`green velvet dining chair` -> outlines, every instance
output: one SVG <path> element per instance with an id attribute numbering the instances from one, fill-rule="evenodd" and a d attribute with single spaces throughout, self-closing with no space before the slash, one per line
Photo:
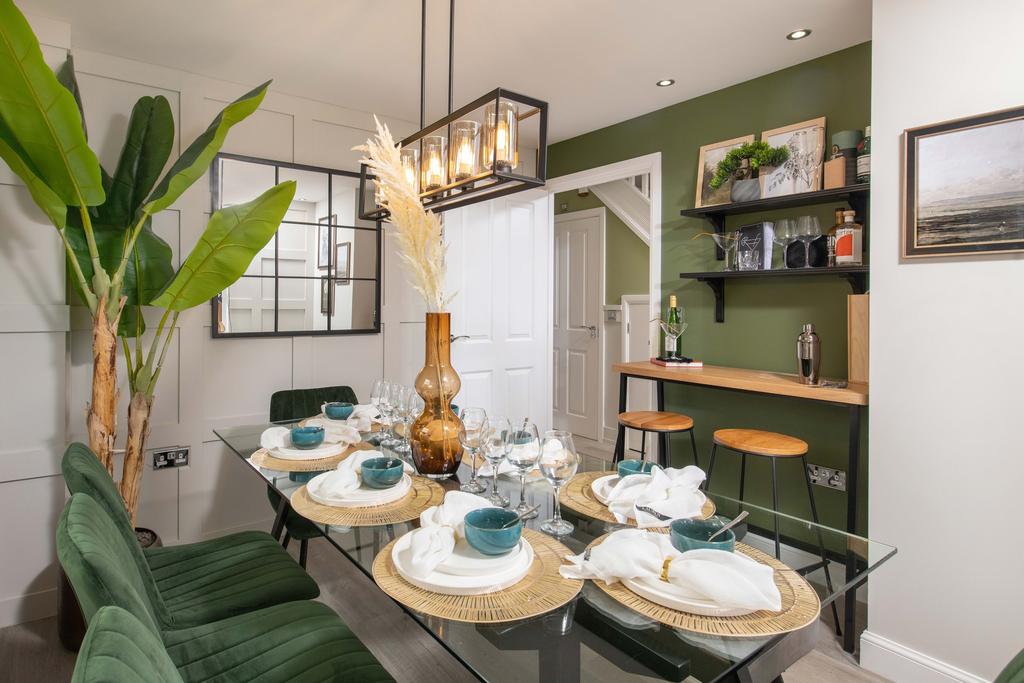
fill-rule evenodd
<path id="1" fill-rule="evenodd" d="M 269 418 L 271 422 L 298 420 L 314 416 L 320 413 L 322 404 L 329 402 L 348 402 L 354 405 L 358 403 L 354 390 L 348 386 L 332 386 L 315 388 L 284 390 L 273 393 L 271 397 Z M 286 548 L 292 538 L 300 542 L 299 565 L 306 568 L 309 540 L 319 537 L 323 534 L 316 525 L 297 513 L 289 507 L 285 521 L 285 534 L 282 540 L 282 546 Z M 282 498 L 273 487 L 268 484 L 267 489 L 268 499 L 276 512 Z"/>
<path id="2" fill-rule="evenodd" d="M 994 681 L 994 683 L 1024 683 L 1024 650 L 1021 650 L 1003 669 Z"/>
<path id="3" fill-rule="evenodd" d="M 264 683 L 316 681 L 378 682 L 394 680 L 333 610 L 319 602 L 303 600 L 279 604 L 198 626 L 178 628 L 150 574 L 140 569 L 133 556 L 132 543 L 126 539 L 100 504 L 84 493 L 73 493 L 59 520 L 56 537 L 58 557 L 74 589 L 90 628 L 78 658 L 84 661 L 82 674 L 76 673 L 76 681 L 131 681 L 137 668 L 140 681 L 175 681 L 167 661 L 159 656 L 158 642 L 180 677 L 186 683 L 212 681 L 260 681 Z M 125 613 L 101 611 L 107 607 L 120 607 Z"/>
<path id="4" fill-rule="evenodd" d="M 87 445 L 74 443 L 67 448 L 62 461 L 62 469 L 67 487 L 72 494 L 84 493 L 90 496 L 101 508 L 113 527 L 127 545 L 128 557 L 140 573 L 152 577 L 144 584 L 150 600 L 163 604 L 161 624 L 181 627 L 206 623 L 279 603 L 316 598 L 319 594 L 319 586 L 268 533 L 260 531 L 240 532 L 201 542 L 158 548 L 142 549 L 136 541 L 135 533 L 121 496 L 112 478 Z"/>

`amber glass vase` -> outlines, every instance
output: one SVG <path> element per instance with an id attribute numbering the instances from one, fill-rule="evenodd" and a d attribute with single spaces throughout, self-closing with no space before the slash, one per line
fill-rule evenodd
<path id="1" fill-rule="evenodd" d="M 410 439 L 413 459 L 419 473 L 429 478 L 444 479 L 454 475 L 461 461 L 462 447 L 458 438 L 461 422 L 450 407 L 452 400 L 460 389 L 461 381 L 450 363 L 450 313 L 426 313 L 425 365 L 415 380 L 416 391 L 423 398 L 425 405 L 424 411 L 412 425 Z"/>

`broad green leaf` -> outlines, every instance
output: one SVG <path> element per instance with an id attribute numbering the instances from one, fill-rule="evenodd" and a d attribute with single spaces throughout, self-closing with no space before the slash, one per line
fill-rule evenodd
<path id="1" fill-rule="evenodd" d="M 50 189 L 31 166 L 24 152 L 0 118 L 0 156 L 12 170 L 25 184 L 35 202 L 51 220 L 57 228 L 61 229 L 65 227 L 67 210 L 65 205 L 59 196 Z"/>
<path id="2" fill-rule="evenodd" d="M 88 133 L 81 96 L 81 92 L 77 81 L 72 54 L 69 52 L 65 61 L 58 70 L 56 75 L 58 80 L 73 96 L 81 118 L 83 133 L 88 140 Z"/>
<path id="3" fill-rule="evenodd" d="M 296 181 L 286 181 L 270 189 L 254 200 L 217 211 L 212 216 L 198 242 L 166 289 L 151 304 L 179 312 L 208 301 L 239 279 L 246 270 L 255 256 L 272 238 L 292 201 L 296 190 Z"/>
<path id="4" fill-rule="evenodd" d="M 124 145 L 108 193 L 107 199 L 100 209 L 101 221 L 111 225 L 123 225 L 127 228 L 135 223 L 138 210 L 156 182 L 167 161 L 173 145 L 174 125 L 170 105 L 164 96 L 150 97 L 146 96 L 139 99 L 133 108 Z"/>
<path id="5" fill-rule="evenodd" d="M 151 215 L 163 210 L 172 204 L 197 180 L 204 174 L 215 156 L 222 146 L 230 128 L 256 111 L 265 96 L 270 80 L 230 104 L 221 111 L 203 134 L 198 137 L 175 162 L 150 196 L 144 210 Z"/>
<path id="6" fill-rule="evenodd" d="M 73 95 L 61 84 L 45 62 L 38 43 L 28 24 L 11 0 L 0 0 L 0 116 L 24 151 L 26 159 L 45 183 L 68 206 L 94 206 L 102 203 L 104 199 L 99 162 L 87 144 L 81 117 Z"/>

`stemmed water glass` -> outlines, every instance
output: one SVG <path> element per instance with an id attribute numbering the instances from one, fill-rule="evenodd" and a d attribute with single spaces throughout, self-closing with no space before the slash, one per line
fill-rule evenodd
<path id="1" fill-rule="evenodd" d="M 789 245 L 794 239 L 795 223 L 793 219 L 789 218 L 783 218 L 775 221 L 773 231 L 774 235 L 773 240 L 774 244 L 778 246 L 781 254 L 781 268 L 788 268 L 786 256 L 786 251 Z"/>
<path id="2" fill-rule="evenodd" d="M 393 382 L 388 382 L 385 390 L 382 396 L 378 407 L 381 411 L 385 426 L 384 434 L 379 445 L 385 448 L 392 449 L 400 443 L 400 441 L 394 429 L 394 424 L 397 413 L 397 407 L 400 400 L 402 386 Z"/>
<path id="3" fill-rule="evenodd" d="M 402 432 L 397 444 L 391 449 L 402 456 L 412 453 L 409 435 L 410 423 L 419 415 L 415 408 L 417 398 L 421 407 L 423 402 L 413 388 L 403 386 L 398 393 L 398 402 L 395 408 L 397 420 L 402 427 Z"/>
<path id="4" fill-rule="evenodd" d="M 482 493 L 487 489 L 477 478 L 477 456 L 486 436 L 488 429 L 488 420 L 485 410 L 481 408 L 468 408 L 462 411 L 459 438 L 460 442 L 470 455 L 472 466 L 472 474 L 470 480 L 460 486 L 461 491 L 472 493 Z"/>
<path id="5" fill-rule="evenodd" d="M 554 492 L 554 517 L 541 524 L 540 530 L 555 536 L 560 536 L 572 533 L 574 526 L 561 518 L 559 496 L 561 487 L 575 475 L 579 464 L 579 458 L 570 432 L 558 430 L 553 430 L 545 433 L 541 448 L 540 471 L 547 481 L 552 485 Z"/>
<path id="6" fill-rule="evenodd" d="M 517 428 L 513 431 L 511 448 L 506 459 L 516 468 L 520 476 L 521 484 L 519 505 L 513 510 L 525 519 L 529 519 L 538 516 L 536 511 L 526 514 L 531 509 L 525 498 L 526 475 L 536 464 L 541 454 L 539 433 L 536 425 L 527 419 Z"/>
<path id="7" fill-rule="evenodd" d="M 379 411 L 382 424 L 386 418 L 385 411 L 390 382 L 382 378 L 375 381 L 371 390 L 370 398 L 371 404 Z M 378 445 L 382 444 L 385 437 L 384 435 L 378 435 L 374 440 Z"/>
<path id="8" fill-rule="evenodd" d="M 487 497 L 490 502 L 500 507 L 507 507 L 510 503 L 509 499 L 500 494 L 497 485 L 499 466 L 507 456 L 512 447 L 512 429 L 510 420 L 503 417 L 492 417 L 488 419 L 489 429 L 483 445 L 483 455 L 492 468 L 492 485 L 491 492 Z"/>
<path id="9" fill-rule="evenodd" d="M 804 215 L 797 218 L 797 237 L 804 244 L 805 258 L 805 262 L 804 267 L 811 267 L 810 254 L 810 243 L 821 235 L 820 223 L 817 216 Z"/>

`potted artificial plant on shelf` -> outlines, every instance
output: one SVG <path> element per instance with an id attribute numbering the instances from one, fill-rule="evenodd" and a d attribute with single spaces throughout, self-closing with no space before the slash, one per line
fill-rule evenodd
<path id="1" fill-rule="evenodd" d="M 71 284 L 92 316 L 92 387 L 86 422 L 90 447 L 113 477 L 118 402 L 117 361 L 119 336 L 125 353 L 131 389 L 128 443 L 120 488 L 133 522 L 136 514 L 143 455 L 153 394 L 179 312 L 208 299 L 240 277 L 255 254 L 270 240 L 295 192 L 294 183 L 282 183 L 251 202 L 214 213 L 194 250 L 175 274 L 169 245 L 152 231 L 152 216 L 169 207 L 206 172 L 231 127 L 254 112 L 265 97 L 268 81 L 228 105 L 164 173 L 173 146 L 174 130 L 170 106 L 164 97 L 142 97 L 132 110 L 126 139 L 113 175 L 104 170 L 88 143 L 71 57 L 55 75 L 44 61 L 36 36 L 11 0 L 0 0 L 0 156 L 25 184 L 31 196 L 59 234 Z M 142 336 L 146 330 L 142 307 L 153 304 L 166 308 L 147 352 L 143 354 Z M 134 338 L 134 356 L 128 340 Z"/>
<path id="2" fill-rule="evenodd" d="M 436 214 L 424 208 L 416 188 L 407 181 L 401 160 L 400 151 L 387 127 L 375 118 L 377 134 L 357 149 L 367 155 L 363 160 L 375 177 L 380 203 L 387 205 L 401 260 L 406 266 L 410 284 L 426 303 L 425 365 L 415 379 L 415 388 L 426 404 L 424 410 L 411 426 L 410 440 L 413 458 L 419 473 L 431 478 L 441 479 L 451 477 L 459 466 L 462 449 L 458 436 L 461 423 L 450 405 L 462 384 L 450 361 L 450 313 L 446 311 L 452 297 L 445 295 L 446 253 L 440 220 Z"/>
<path id="3" fill-rule="evenodd" d="M 712 189 L 718 189 L 731 178 L 733 180 L 730 197 L 733 202 L 743 202 L 759 199 L 761 195 L 760 182 L 758 177 L 759 169 L 779 166 L 789 158 L 789 150 L 786 146 L 774 147 L 763 141 L 746 142 L 735 149 L 729 151 L 716 167 L 715 173 L 709 184 Z"/>

